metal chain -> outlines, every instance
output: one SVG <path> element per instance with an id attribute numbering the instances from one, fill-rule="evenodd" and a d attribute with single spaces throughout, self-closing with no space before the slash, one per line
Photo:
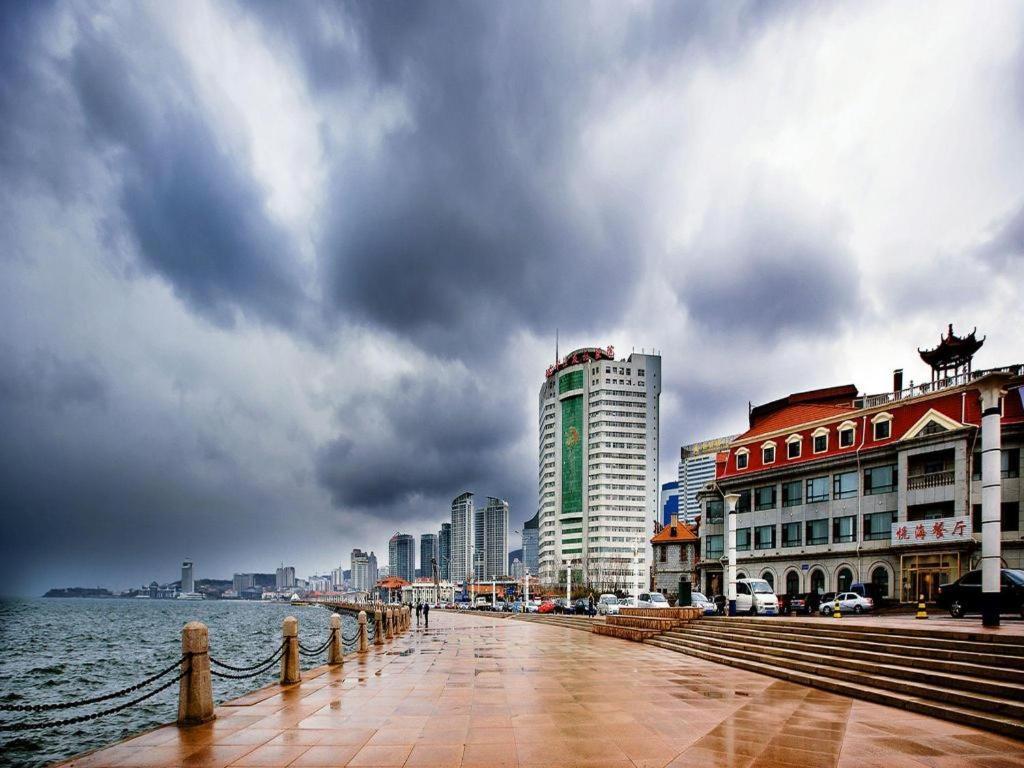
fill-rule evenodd
<path id="1" fill-rule="evenodd" d="M 277 661 L 278 662 L 285 652 L 286 644 L 282 644 L 279 650 L 274 656 L 267 660 L 262 668 L 249 672 L 237 675 L 221 672 L 211 668 L 211 675 L 219 678 L 240 680 L 256 677 L 269 671 Z"/>
<path id="2" fill-rule="evenodd" d="M 298 641 L 299 652 L 304 655 L 312 656 L 319 655 L 328 648 L 333 640 L 334 636 L 336 630 L 332 629 L 326 641 L 320 646 L 316 648 L 309 648 Z"/>
<path id="3" fill-rule="evenodd" d="M 264 666 L 277 656 L 282 649 L 286 647 L 287 640 L 283 640 L 281 646 L 268 658 L 249 666 L 243 667 L 234 666 L 210 656 L 211 664 L 237 672 L 247 672 Z"/>
<path id="4" fill-rule="evenodd" d="M 123 689 L 91 698 L 73 702 L 52 703 L 31 705 L 0 705 L 0 711 L 13 712 L 39 712 L 75 708 L 97 703 L 126 695 L 142 688 L 170 673 L 187 659 L 191 658 L 192 654 L 188 653 L 166 668 L 137 683 Z"/>
<path id="5" fill-rule="evenodd" d="M 191 660 L 188 667 L 176 677 L 156 689 L 130 701 L 109 709 L 86 715 L 43 723 L 24 723 L 0 724 L 0 732 L 13 732 L 43 729 L 65 726 L 85 722 L 118 712 L 140 703 L 171 687 L 191 672 Z"/>

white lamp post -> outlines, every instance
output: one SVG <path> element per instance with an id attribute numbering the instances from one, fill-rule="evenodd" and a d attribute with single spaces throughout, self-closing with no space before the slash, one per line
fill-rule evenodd
<path id="1" fill-rule="evenodd" d="M 566 597 L 567 607 L 571 607 L 571 584 L 572 570 L 571 565 L 567 564 L 566 567 Z"/>
<path id="2" fill-rule="evenodd" d="M 1005 392 L 1004 386 L 1011 377 L 1008 373 L 992 373 L 978 381 L 982 412 L 982 500 L 981 529 L 982 539 L 982 620 L 985 627 L 998 627 L 1000 623 L 1001 535 L 1001 426 L 1000 401 Z"/>
<path id="3" fill-rule="evenodd" d="M 736 493 L 729 493 L 724 496 L 728 524 L 727 533 L 727 587 L 728 615 L 736 616 L 736 532 L 737 528 L 736 509 L 740 495 Z"/>

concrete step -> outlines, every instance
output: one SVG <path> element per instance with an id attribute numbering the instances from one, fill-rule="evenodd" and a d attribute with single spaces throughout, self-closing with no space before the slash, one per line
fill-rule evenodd
<path id="1" fill-rule="evenodd" d="M 880 625 L 872 626 L 850 623 L 856 619 L 837 619 L 828 623 L 776 617 L 755 618 L 739 617 L 708 617 L 708 623 L 727 624 L 731 626 L 770 629 L 775 631 L 825 635 L 831 637 L 843 636 L 855 639 L 859 636 L 866 636 L 903 645 L 914 645 L 964 651 L 987 652 L 997 645 L 1000 653 L 1024 657 L 1024 640 L 1018 635 L 1003 635 L 993 632 L 954 631 L 938 629 L 930 630 L 925 626 L 921 629 Z"/>
<path id="2" fill-rule="evenodd" d="M 603 621 L 599 619 L 579 616 L 540 614 L 516 614 L 511 617 L 513 620 L 540 623 L 555 626 L 559 626 L 591 632 L 591 627 L 595 624 L 599 623 L 603 625 Z"/>
<path id="3" fill-rule="evenodd" d="M 631 616 L 613 615 L 607 617 L 606 621 L 608 625 L 649 629 L 664 631 L 686 624 L 686 620 L 673 618 L 641 616 Z"/>
<path id="4" fill-rule="evenodd" d="M 1024 673 L 941 661 L 914 659 L 893 655 L 846 651 L 837 645 L 821 645 L 809 641 L 780 643 L 774 640 L 727 635 L 722 632 L 709 632 L 701 628 L 687 628 L 682 631 L 671 631 L 664 635 L 686 641 L 699 640 L 712 647 L 716 645 L 723 651 L 734 649 L 767 656 L 804 661 L 811 664 L 925 683 L 958 690 L 965 690 L 1012 700 L 1024 701 Z M 1013 680 L 1013 672 L 1020 676 Z"/>
<path id="5" fill-rule="evenodd" d="M 730 655 L 681 645 L 661 638 L 649 638 L 645 643 L 705 660 L 736 667 L 832 692 L 924 714 L 1017 738 L 1024 739 L 1024 723 L 1019 718 L 955 705 L 905 693 L 899 693 L 847 680 L 826 678 L 775 662 L 771 663 L 738 659 Z"/>
<path id="6" fill-rule="evenodd" d="M 638 616 L 659 618 L 673 618 L 683 620 L 693 620 L 699 618 L 704 614 L 701 610 L 693 607 L 640 608 L 622 607 L 619 610 L 619 615 L 624 616 Z"/>
<path id="7" fill-rule="evenodd" d="M 726 645 L 718 641 L 710 643 L 698 638 L 686 637 L 682 638 L 665 635 L 658 640 L 675 645 L 685 653 L 691 650 L 727 656 L 741 662 L 758 663 L 790 669 L 820 678 L 837 679 L 918 698 L 934 700 L 949 705 L 982 711 L 1024 722 L 1024 703 L 999 696 L 949 687 L 954 682 L 946 676 L 921 673 L 915 681 L 892 676 L 892 670 L 883 665 L 875 665 L 874 671 L 869 672 L 847 666 L 824 665 L 817 661 L 809 661 L 791 654 L 785 657 L 770 656 L 756 650 L 752 651 Z"/>
<path id="8" fill-rule="evenodd" d="M 616 637 L 637 642 L 641 642 L 648 638 L 655 637 L 661 634 L 661 630 L 657 629 L 649 629 L 626 626 L 606 624 L 594 625 L 592 631 L 597 634 Z"/>
<path id="9" fill-rule="evenodd" d="M 879 664 L 893 664 L 908 667 L 927 665 L 929 670 L 939 670 L 956 675 L 967 675 L 1024 685 L 1024 660 L 1014 656 L 1001 656 L 994 653 L 971 653 L 963 651 L 935 650 L 918 646 L 893 645 L 863 640 L 843 640 L 840 644 L 818 636 L 802 636 L 791 633 L 736 629 L 708 622 L 687 629 L 688 634 L 702 636 L 707 638 L 750 642 L 766 649 L 771 648 L 811 651 L 822 655 L 865 660 Z"/>

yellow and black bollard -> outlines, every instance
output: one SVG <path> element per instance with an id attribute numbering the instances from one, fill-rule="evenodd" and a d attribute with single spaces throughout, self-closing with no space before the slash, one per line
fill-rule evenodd
<path id="1" fill-rule="evenodd" d="M 837 595 L 837 597 L 834 602 L 833 614 L 833 618 L 838 619 L 842 618 L 841 609 L 841 605 Z"/>
<path id="2" fill-rule="evenodd" d="M 927 619 L 928 617 L 925 603 L 923 594 L 919 596 L 919 601 L 915 618 L 918 619 Z"/>

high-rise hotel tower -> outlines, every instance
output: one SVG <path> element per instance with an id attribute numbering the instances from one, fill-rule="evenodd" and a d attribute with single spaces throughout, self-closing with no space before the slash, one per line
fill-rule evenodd
<path id="1" fill-rule="evenodd" d="M 572 568 L 574 582 L 583 582 L 602 591 L 631 590 L 639 575 L 640 585 L 646 587 L 649 569 L 649 540 L 659 513 L 659 400 L 661 385 L 661 356 L 633 353 L 628 358 L 615 360 L 613 347 L 577 349 L 549 368 L 539 394 L 539 576 L 544 585 L 564 584 L 567 566 Z"/>

